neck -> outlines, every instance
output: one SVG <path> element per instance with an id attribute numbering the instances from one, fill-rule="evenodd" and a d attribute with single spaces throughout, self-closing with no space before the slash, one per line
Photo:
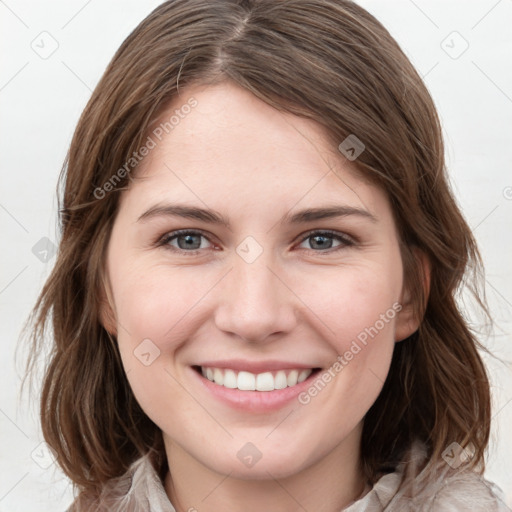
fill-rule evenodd
<path id="1" fill-rule="evenodd" d="M 216 512 L 221 509 L 225 512 L 259 512 L 263 511 L 296 512 L 313 509 L 317 512 L 339 512 L 361 496 L 365 488 L 365 483 L 360 463 L 360 453 L 359 449 L 360 429 L 358 428 L 327 454 L 318 456 L 312 464 L 302 467 L 298 472 L 283 476 L 276 476 L 277 470 L 273 472 L 260 467 L 258 474 L 254 473 L 254 479 L 240 478 L 233 471 L 223 474 L 204 464 L 164 436 L 170 470 L 165 477 L 165 491 L 177 512 Z"/>

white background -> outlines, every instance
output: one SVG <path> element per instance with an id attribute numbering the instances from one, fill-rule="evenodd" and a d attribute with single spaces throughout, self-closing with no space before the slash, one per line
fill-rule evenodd
<path id="1" fill-rule="evenodd" d="M 40 468 L 31 457 L 44 462 L 43 453 L 37 448 L 42 439 L 38 428 L 36 403 L 29 406 L 18 398 L 22 359 L 15 365 L 15 349 L 21 328 L 54 261 L 43 263 L 33 254 L 32 248 L 43 236 L 57 242 L 55 184 L 77 120 L 105 67 L 124 38 L 159 2 L 153 1 L 74 0 L 46 2 L 6 0 L 0 2 L 0 35 L 2 46 L 0 85 L 1 119 L 0 154 L 1 176 L 0 203 L 1 242 L 0 305 L 0 373 L 2 380 L 0 395 L 0 512 L 65 510 L 72 498 L 70 485 L 54 464 L 47 469 Z M 512 360 L 511 326 L 512 284 L 510 265 L 512 261 L 512 66 L 512 0 L 428 0 L 365 0 L 358 2 L 380 20 L 397 40 L 424 78 L 438 108 L 445 132 L 448 164 L 457 197 L 481 247 L 487 270 L 487 294 L 497 325 L 494 336 L 486 342 L 498 357 L 508 361 Z M 489 365 L 493 381 L 494 424 L 486 477 L 502 487 L 512 507 L 512 365 L 490 360 Z M 58 44 L 56 51 L 45 60 L 30 47 L 44 45 L 46 49 Z M 466 44 L 470 46 L 459 56 Z"/>

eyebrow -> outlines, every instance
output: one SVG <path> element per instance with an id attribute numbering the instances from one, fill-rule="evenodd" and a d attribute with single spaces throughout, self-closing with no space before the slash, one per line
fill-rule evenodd
<path id="1" fill-rule="evenodd" d="M 229 228 L 230 224 L 228 220 L 219 213 L 214 210 L 176 204 L 158 204 L 151 207 L 137 218 L 137 222 L 144 222 L 156 217 L 167 216 L 174 216 L 193 219 L 212 224 L 222 225 Z M 377 219 L 373 214 L 363 208 L 348 206 L 330 206 L 326 207 L 308 208 L 292 214 L 288 213 L 284 215 L 280 222 L 282 224 L 297 224 L 310 222 L 324 219 L 354 216 L 362 217 L 376 223 Z"/>

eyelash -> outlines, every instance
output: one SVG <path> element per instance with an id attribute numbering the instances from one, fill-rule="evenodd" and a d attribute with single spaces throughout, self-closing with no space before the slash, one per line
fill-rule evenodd
<path id="1" fill-rule="evenodd" d="M 337 247 L 330 248 L 326 250 L 304 249 L 308 252 L 320 254 L 331 253 L 335 252 L 344 248 L 353 246 L 357 243 L 352 237 L 328 230 L 316 230 L 308 233 L 302 237 L 299 243 L 300 244 L 309 238 L 316 236 L 328 236 L 342 243 Z M 198 230 L 178 230 L 167 233 L 158 240 L 157 241 L 156 245 L 172 251 L 185 253 L 191 255 L 198 254 L 202 249 L 187 250 L 174 247 L 170 245 L 170 242 L 180 236 L 189 235 L 200 235 L 208 240 L 206 234 Z"/>

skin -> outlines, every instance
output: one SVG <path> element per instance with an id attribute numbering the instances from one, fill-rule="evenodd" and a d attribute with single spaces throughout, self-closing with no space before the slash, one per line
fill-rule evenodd
<path id="1" fill-rule="evenodd" d="M 352 164 L 328 143 L 324 128 L 312 121 L 279 112 L 244 90 L 229 83 L 182 90 L 162 119 L 193 96 L 199 104 L 144 158 L 133 185 L 123 193 L 108 248 L 107 265 L 112 308 L 103 310 L 104 325 L 117 335 L 122 360 L 133 392 L 144 411 L 162 429 L 170 471 L 163 483 L 170 500 L 179 512 L 189 510 L 212 511 L 338 511 L 360 496 L 365 486 L 360 466 L 360 443 L 363 418 L 378 396 L 389 369 L 394 344 L 418 329 L 404 284 L 397 232 L 386 194 L 359 175 Z M 278 410 L 264 414 L 236 410 L 209 396 L 189 367 L 201 361 L 237 358 L 254 361 L 273 359 L 305 363 L 312 367 L 329 368 L 365 328 L 372 326 L 396 302 L 403 307 L 307 406 L 295 400 Z M 229 220 L 230 227 L 178 216 L 161 215 L 137 219 L 155 204 L 177 203 L 215 210 Z M 292 224 L 279 222 L 284 215 L 308 208 L 334 205 L 363 209 L 376 218 L 354 215 Z M 160 246 L 155 241 L 177 229 L 201 230 L 204 237 L 195 237 L 199 252 L 179 248 L 177 239 Z M 133 354 L 143 339 L 149 339 L 161 354 L 147 367 Z M 235 250 L 250 235 L 264 251 L 249 264 Z M 327 248 L 318 248 L 310 234 L 313 230 L 331 230 L 351 240 L 351 244 L 327 237 Z M 236 455 L 247 442 L 254 443 L 263 457 L 249 468 Z"/>

